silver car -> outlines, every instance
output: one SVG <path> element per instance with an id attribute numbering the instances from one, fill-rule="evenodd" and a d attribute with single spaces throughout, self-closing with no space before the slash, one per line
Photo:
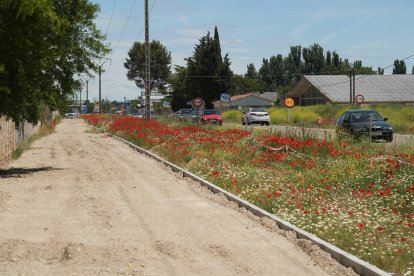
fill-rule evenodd
<path id="1" fill-rule="evenodd" d="M 270 123 L 270 117 L 268 112 L 263 108 L 252 108 L 247 111 L 243 112 L 242 121 L 242 125 L 248 124 L 246 125 L 254 124 L 269 125 Z"/>

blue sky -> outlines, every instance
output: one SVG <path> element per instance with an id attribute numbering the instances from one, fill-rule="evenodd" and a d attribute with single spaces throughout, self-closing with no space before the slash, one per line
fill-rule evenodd
<path id="1" fill-rule="evenodd" d="M 343 58 L 348 58 L 350 62 L 361 59 L 364 66 L 386 67 L 385 74 L 391 74 L 394 60 L 407 58 L 414 53 L 414 30 L 413 26 L 414 0 L 350 0 L 346 1 L 332 0 L 302 0 L 288 1 L 266 0 L 251 1 L 243 0 L 149 0 L 150 14 L 150 40 L 155 39 L 160 41 L 172 54 L 172 65 L 185 65 L 185 58 L 192 56 L 194 47 L 208 31 L 213 32 L 216 25 L 218 28 L 223 56 L 228 52 L 231 63 L 231 68 L 235 74 L 245 74 L 248 63 L 253 63 L 258 71 L 263 59 L 279 54 L 286 56 L 290 50 L 290 46 L 300 45 L 305 48 L 317 42 L 325 50 L 335 51 Z M 97 27 L 105 34 L 113 50 L 110 56 L 111 62 L 105 63 L 103 67 L 106 71 L 102 75 L 102 97 L 111 100 L 135 99 L 142 91 L 126 78 L 126 70 L 123 65 L 127 57 L 127 53 L 134 41 L 144 41 L 144 0 L 90 0 L 102 6 L 96 22 Z M 89 99 L 98 99 L 98 75 L 89 82 Z M 405 60 L 407 67 L 407 73 L 411 74 L 414 63 L 414 57 Z M 81 92 L 84 99 L 86 87 Z"/>

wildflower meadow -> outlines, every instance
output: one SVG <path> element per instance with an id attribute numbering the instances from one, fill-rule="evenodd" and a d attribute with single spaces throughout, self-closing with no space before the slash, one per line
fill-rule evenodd
<path id="1" fill-rule="evenodd" d="M 269 131 L 249 131 L 235 128 L 215 127 L 205 127 L 190 125 L 172 125 L 143 118 L 116 116 L 83 115 L 86 121 L 106 131 L 119 136 L 164 158 L 186 169 L 273 214 L 388 272 L 400 275 L 411 275 L 414 270 L 414 154 L 387 150 L 380 146 L 373 146 L 369 143 L 357 143 L 349 141 L 303 140 L 278 135 Z"/>

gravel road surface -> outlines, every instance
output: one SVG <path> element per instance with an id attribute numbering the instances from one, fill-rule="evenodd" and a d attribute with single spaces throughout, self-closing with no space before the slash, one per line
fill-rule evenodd
<path id="1" fill-rule="evenodd" d="M 330 256 L 305 240 L 298 240 L 289 233 L 279 230 L 272 221 L 257 218 L 249 212 L 236 206 L 221 195 L 214 195 L 206 189 L 170 170 L 159 162 L 138 153 L 117 140 L 101 133 L 96 133 L 80 119 L 64 119 L 57 127 L 55 133 L 37 140 L 18 160 L 12 161 L 0 168 L 0 275 L 353 275 L 352 270 L 343 267 L 330 258 Z"/>

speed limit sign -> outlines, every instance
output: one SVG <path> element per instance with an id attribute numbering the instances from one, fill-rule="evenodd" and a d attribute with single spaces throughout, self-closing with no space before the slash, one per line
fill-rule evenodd
<path id="1" fill-rule="evenodd" d="M 204 108 L 205 104 L 205 102 L 201 97 L 197 97 L 192 100 L 192 107 L 195 109 L 200 109 Z"/>
<path id="2" fill-rule="evenodd" d="M 364 103 L 364 96 L 361 94 L 359 94 L 355 96 L 355 99 L 356 103 L 360 104 Z"/>

